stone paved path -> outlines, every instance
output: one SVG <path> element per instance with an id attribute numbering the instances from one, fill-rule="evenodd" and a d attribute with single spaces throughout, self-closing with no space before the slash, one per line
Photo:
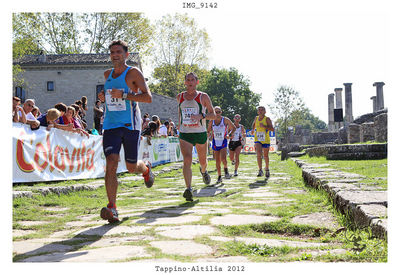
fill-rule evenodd
<path id="1" fill-rule="evenodd" d="M 194 203 L 187 203 L 182 197 L 184 182 L 181 174 L 173 179 L 166 178 L 165 184 L 157 183 L 163 179 L 161 171 L 152 189 L 141 187 L 129 189 L 120 188 L 117 203 L 132 198 L 141 203 L 139 207 L 121 203 L 118 207 L 122 222 L 111 225 L 101 219 L 96 211 L 83 214 L 64 224 L 64 229 L 53 232 L 47 236 L 36 238 L 33 234 L 50 221 L 34 220 L 14 221 L 13 240 L 14 261 L 29 262 L 147 262 L 169 261 L 214 262 L 242 262 L 278 260 L 282 262 L 282 257 L 271 255 L 267 258 L 240 253 L 239 246 L 251 246 L 292 249 L 283 260 L 291 261 L 307 252 L 314 257 L 327 254 L 328 249 L 333 254 L 344 254 L 348 251 L 343 248 L 341 243 L 334 241 L 325 241 L 318 236 L 263 232 L 239 233 L 240 229 L 250 225 L 254 226 L 284 222 L 294 225 L 314 227 L 318 230 L 325 229 L 332 233 L 339 228 L 337 219 L 329 208 L 324 206 L 307 191 L 302 182 L 292 180 L 294 176 L 283 167 L 277 157 L 271 159 L 271 177 L 268 182 L 256 177 L 255 155 L 243 156 L 238 176 L 223 180 L 223 184 L 207 186 L 203 184 L 197 168 L 193 170 L 195 197 Z M 41 206 L 54 216 L 54 220 L 67 216 L 71 206 L 58 206 Z M 121 183 L 138 178 L 120 178 Z M 212 180 L 216 181 L 216 172 L 211 172 Z M 212 161 L 208 169 L 213 170 L 215 165 Z M 158 194 L 156 200 L 151 200 L 153 194 Z M 170 172 L 168 168 L 162 172 Z M 315 201 L 315 205 L 307 205 Z"/>

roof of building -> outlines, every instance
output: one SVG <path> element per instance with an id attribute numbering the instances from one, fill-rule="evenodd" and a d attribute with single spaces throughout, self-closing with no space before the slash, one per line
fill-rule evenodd
<path id="1" fill-rule="evenodd" d="M 14 61 L 14 63 L 22 66 L 27 65 L 85 65 L 94 64 L 103 65 L 111 64 L 108 52 L 103 54 L 62 54 L 40 55 L 26 55 Z M 138 53 L 130 53 L 128 57 L 127 64 L 135 64 L 141 66 L 140 58 Z"/>

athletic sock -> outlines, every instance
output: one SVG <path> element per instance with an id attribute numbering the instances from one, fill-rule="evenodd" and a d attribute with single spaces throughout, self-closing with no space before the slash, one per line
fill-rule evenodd
<path id="1" fill-rule="evenodd" d="M 107 208 L 115 208 L 116 210 L 116 204 L 114 203 L 109 202 L 107 206 Z"/>
<path id="2" fill-rule="evenodd" d="M 142 174 L 142 176 L 146 176 L 149 172 L 150 168 L 146 166 L 147 170 L 147 171 Z"/>

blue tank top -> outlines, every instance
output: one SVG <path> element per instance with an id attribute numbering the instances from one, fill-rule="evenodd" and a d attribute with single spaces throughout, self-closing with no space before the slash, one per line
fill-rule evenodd
<path id="1" fill-rule="evenodd" d="M 109 92 L 114 88 L 123 90 L 123 93 L 130 93 L 131 91 L 127 84 L 125 79 L 127 72 L 132 68 L 128 66 L 126 70 L 122 74 L 116 78 L 111 77 L 114 71 L 113 68 L 107 79 L 104 86 L 105 100 L 105 110 L 103 126 L 104 130 L 116 128 L 123 127 L 127 128 L 131 130 L 141 130 L 141 116 L 139 107 L 137 102 L 123 99 L 124 98 L 112 98 Z"/>

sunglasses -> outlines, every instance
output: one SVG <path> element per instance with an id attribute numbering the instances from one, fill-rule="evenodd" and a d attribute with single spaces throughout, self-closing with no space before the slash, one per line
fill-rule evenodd
<path id="1" fill-rule="evenodd" d="M 217 114 L 223 113 L 220 111 L 215 111 L 216 115 Z"/>

